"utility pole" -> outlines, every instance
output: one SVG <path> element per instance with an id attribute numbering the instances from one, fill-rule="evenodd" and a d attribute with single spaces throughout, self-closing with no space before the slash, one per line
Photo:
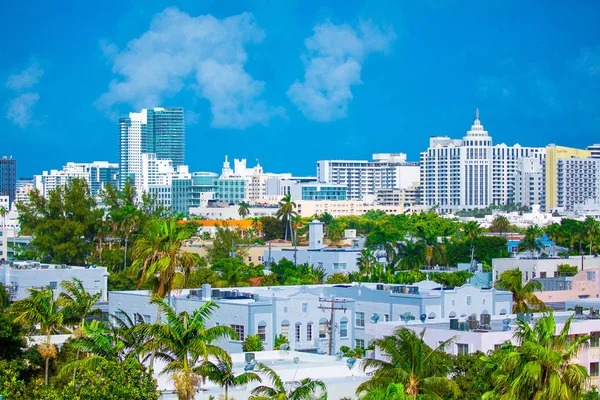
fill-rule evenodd
<path id="1" fill-rule="evenodd" d="M 346 312 L 345 299 L 336 299 L 334 296 L 330 299 L 320 298 L 319 300 L 322 304 L 318 307 L 323 311 L 330 310 L 330 317 L 328 329 L 329 337 L 328 354 L 333 356 L 333 335 L 334 329 L 335 311 L 342 311 Z"/>

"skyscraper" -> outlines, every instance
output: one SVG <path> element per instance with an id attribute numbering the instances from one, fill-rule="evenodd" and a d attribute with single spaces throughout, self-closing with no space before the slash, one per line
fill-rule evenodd
<path id="1" fill-rule="evenodd" d="M 4 156 L 0 161 L 0 195 L 9 196 L 9 203 L 11 204 L 14 202 L 16 194 L 16 160 Z"/>
<path id="2" fill-rule="evenodd" d="M 128 178 L 131 178 L 136 186 L 140 187 L 142 183 L 141 177 L 142 169 L 142 154 L 151 153 L 156 154 L 156 160 L 171 160 L 174 168 L 184 164 L 185 144 L 185 133 L 183 108 L 154 108 L 152 109 L 144 109 L 139 113 L 130 113 L 128 117 L 119 119 L 119 130 L 120 140 L 119 145 L 120 186 L 122 187 Z"/>

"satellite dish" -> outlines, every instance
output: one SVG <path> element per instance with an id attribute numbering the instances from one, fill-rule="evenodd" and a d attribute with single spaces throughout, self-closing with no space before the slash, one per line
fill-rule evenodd
<path id="1" fill-rule="evenodd" d="M 338 360 L 338 361 L 342 359 L 343 357 L 343 353 L 340 351 L 336 353 L 335 356 L 336 360 Z"/>
<path id="2" fill-rule="evenodd" d="M 380 318 L 381 317 L 377 314 L 373 314 L 373 316 L 371 318 L 371 322 L 373 323 L 377 323 Z"/>
<path id="3" fill-rule="evenodd" d="M 280 345 L 280 350 L 289 350 L 289 345 L 287 344 L 284 344 Z"/>
<path id="4" fill-rule="evenodd" d="M 357 359 L 353 357 L 346 359 L 346 363 L 349 369 L 352 369 L 357 360 Z"/>
<path id="5" fill-rule="evenodd" d="M 421 322 L 424 323 L 426 321 L 427 317 L 427 315 L 425 314 L 421 314 L 420 317 Z"/>
<path id="6" fill-rule="evenodd" d="M 293 362 L 296 364 L 298 364 L 300 360 L 299 357 L 294 357 Z"/>

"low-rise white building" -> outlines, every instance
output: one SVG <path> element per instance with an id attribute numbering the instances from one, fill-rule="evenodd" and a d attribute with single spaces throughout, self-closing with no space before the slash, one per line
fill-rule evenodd
<path id="1" fill-rule="evenodd" d="M 498 258 L 492 260 L 493 277 L 494 283 L 504 271 L 515 269 L 519 269 L 522 273 L 523 282 L 525 283 L 535 278 L 549 278 L 557 276 L 558 266 L 564 264 L 576 267 L 580 270 L 600 268 L 600 257 L 594 256 L 570 256 L 572 257 L 548 258 L 528 258 L 524 257 L 518 258 Z"/>
<path id="2" fill-rule="evenodd" d="M 77 278 L 81 280 L 84 288 L 90 293 L 95 293 L 102 292 L 99 302 L 107 302 L 107 282 L 108 272 L 106 267 L 90 266 L 79 266 L 57 265 L 26 261 L 13 261 L 15 262 L 0 264 L 0 281 L 6 288 L 12 301 L 28 297 L 28 289 L 50 286 L 54 290 L 57 297 L 62 291 L 60 286 L 61 282 Z"/>
<path id="3" fill-rule="evenodd" d="M 0 261 L 6 261 L 8 258 L 8 239 L 7 230 L 5 229 L 0 229 Z"/>

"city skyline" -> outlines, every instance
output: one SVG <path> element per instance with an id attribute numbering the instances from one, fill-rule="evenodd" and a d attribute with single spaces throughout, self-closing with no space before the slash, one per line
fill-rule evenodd
<path id="1" fill-rule="evenodd" d="M 7 57 L 0 73 L 2 113 L 0 149 L 18 161 L 18 177 L 29 177 L 44 170 L 59 168 L 67 162 L 118 161 L 118 119 L 131 112 L 154 107 L 184 107 L 186 114 L 186 162 L 192 171 L 216 171 L 225 155 L 259 160 L 270 170 L 302 175 L 313 174 L 316 161 L 324 159 L 369 159 L 374 152 L 404 152 L 415 162 L 433 134 L 462 137 L 470 125 L 476 106 L 495 143 L 544 146 L 549 143 L 584 148 L 596 142 L 600 119 L 597 97 L 600 65 L 600 34 L 594 26 L 597 4 L 577 4 L 566 7 L 538 2 L 521 3 L 457 4 L 450 2 L 391 5 L 351 1 L 343 9 L 333 2 L 319 7 L 300 3 L 236 2 L 200 5 L 180 2 L 167 9 L 160 4 L 133 4 L 128 8 L 111 7 L 94 21 L 83 18 L 88 11 L 77 5 L 67 12 L 60 4 L 54 12 L 42 3 L 33 8 L 12 4 L 1 25 L 6 37 L 17 26 L 24 27 L 18 40 L 0 44 L 0 49 Z M 166 42 L 166 49 L 155 43 L 153 33 L 177 36 L 178 25 L 197 33 L 226 33 L 221 54 L 202 41 Z M 39 13 L 69 14 L 71 25 L 60 26 L 60 19 L 43 21 L 39 29 L 27 29 Z M 174 60 L 178 51 L 193 51 L 197 56 Z M 42 42 L 36 34 L 55 32 Z M 74 29 L 82 33 L 75 38 L 68 34 Z M 183 68 L 165 71 L 166 64 Z M 343 77 L 332 73 L 343 66 Z M 291 149 L 302 157 L 289 157 Z"/>

